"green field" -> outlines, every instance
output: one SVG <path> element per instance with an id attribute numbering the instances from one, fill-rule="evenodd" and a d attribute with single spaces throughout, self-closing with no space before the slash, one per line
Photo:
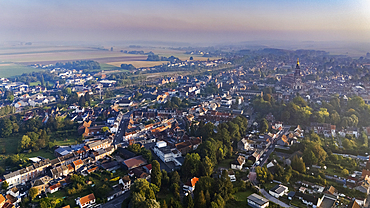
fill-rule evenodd
<path id="1" fill-rule="evenodd" d="M 24 73 L 30 73 L 36 71 L 40 71 L 40 69 L 38 69 L 21 65 L 15 64 L 1 64 L 0 62 L 0 77 L 5 77 L 7 78 L 18 75 L 22 75 Z"/>
<path id="2" fill-rule="evenodd" d="M 30 86 L 36 86 L 41 85 L 41 82 L 39 81 L 35 82 L 30 82 Z"/>

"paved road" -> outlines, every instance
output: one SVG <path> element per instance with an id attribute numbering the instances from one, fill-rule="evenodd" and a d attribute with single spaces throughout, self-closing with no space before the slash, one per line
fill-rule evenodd
<path id="1" fill-rule="evenodd" d="M 122 195 L 113 199 L 110 201 L 102 205 L 102 208 L 121 208 L 122 203 L 125 199 L 129 197 L 130 193 L 130 191 L 129 191 L 127 192 L 126 192 Z"/>
<path id="2" fill-rule="evenodd" d="M 118 143 L 122 142 L 122 140 L 123 136 L 126 131 L 126 128 L 128 124 L 128 120 L 124 118 L 127 116 L 127 113 L 124 115 L 123 116 L 118 129 L 119 133 L 116 134 L 114 140 L 114 144 L 118 144 Z"/>
<path id="3" fill-rule="evenodd" d="M 260 193 L 262 193 L 262 195 L 270 201 L 274 202 L 274 203 L 278 204 L 283 207 L 289 208 L 290 206 L 281 201 L 276 198 L 272 196 L 263 189 L 260 189 Z"/>

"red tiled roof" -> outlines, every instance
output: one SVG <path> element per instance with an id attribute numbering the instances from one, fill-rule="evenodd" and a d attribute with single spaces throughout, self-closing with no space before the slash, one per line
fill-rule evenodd
<path id="1" fill-rule="evenodd" d="M 79 201 L 81 202 L 79 203 L 83 205 L 93 200 L 95 200 L 95 197 L 93 193 L 91 194 L 90 194 L 81 198 L 80 199 Z"/>

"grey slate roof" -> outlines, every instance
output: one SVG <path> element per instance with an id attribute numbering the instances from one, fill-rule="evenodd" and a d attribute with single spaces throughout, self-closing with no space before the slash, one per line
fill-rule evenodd
<path id="1" fill-rule="evenodd" d="M 248 196 L 248 198 L 246 198 L 261 206 L 267 203 L 268 201 L 267 199 L 263 197 L 256 194 L 251 194 L 253 195 Z"/>

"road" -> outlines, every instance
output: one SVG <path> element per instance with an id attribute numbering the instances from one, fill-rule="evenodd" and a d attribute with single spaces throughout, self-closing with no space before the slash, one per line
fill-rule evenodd
<path id="1" fill-rule="evenodd" d="M 123 195 L 121 195 L 102 205 L 102 208 L 121 208 L 122 203 L 125 199 L 129 197 L 130 193 L 130 191 L 125 192 Z"/>
<path id="2" fill-rule="evenodd" d="M 255 163 L 250 170 L 249 177 L 249 179 L 253 185 L 257 188 L 262 195 L 270 201 L 274 202 L 274 203 L 278 204 L 283 207 L 292 207 L 272 196 L 267 192 L 263 189 L 261 189 L 256 185 L 258 184 L 257 177 L 255 171 Z M 280 140 L 283 135 L 284 135 L 289 131 L 290 127 L 291 126 L 286 126 L 288 127 L 284 127 L 284 129 L 280 135 L 276 138 L 274 140 L 270 146 L 270 147 L 266 153 L 263 154 L 266 155 L 261 158 L 263 158 L 259 165 L 257 165 L 262 167 L 266 162 L 270 155 L 275 149 L 276 144 L 278 140 Z"/>
<path id="3" fill-rule="evenodd" d="M 128 125 L 128 121 L 129 120 L 125 119 L 129 114 L 129 112 L 125 114 L 122 117 L 122 119 L 119 126 L 117 134 L 115 135 L 114 142 L 112 143 L 117 144 L 122 142 L 122 140 L 123 136 L 126 131 L 127 125 Z"/>
<path id="4" fill-rule="evenodd" d="M 288 208 L 288 207 L 292 207 L 288 205 L 283 202 L 272 196 L 267 192 L 263 189 L 260 189 L 260 193 L 266 198 L 270 201 L 274 202 L 275 204 L 279 204 L 280 206 Z"/>

